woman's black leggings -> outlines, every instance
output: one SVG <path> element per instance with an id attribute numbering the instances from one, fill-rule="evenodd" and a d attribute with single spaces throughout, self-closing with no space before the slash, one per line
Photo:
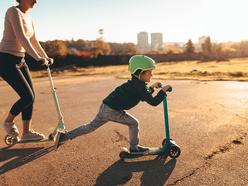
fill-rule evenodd
<path id="1" fill-rule="evenodd" d="M 33 104 L 35 97 L 31 75 L 28 67 L 24 59 L 25 58 L 15 56 L 10 54 L 0 52 L 0 75 L 17 93 L 20 97 L 20 98 L 12 107 L 10 111 L 12 115 L 16 116 L 22 112 L 22 120 L 30 120 L 32 117 L 33 108 Z"/>

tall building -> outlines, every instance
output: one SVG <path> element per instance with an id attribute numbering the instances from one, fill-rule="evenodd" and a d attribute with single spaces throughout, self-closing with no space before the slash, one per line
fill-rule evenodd
<path id="1" fill-rule="evenodd" d="M 208 38 L 205 36 L 203 36 L 199 38 L 199 40 L 198 44 L 200 45 L 204 43 L 206 42 L 204 41 Z"/>
<path id="2" fill-rule="evenodd" d="M 163 50 L 163 34 L 161 33 L 151 33 L 151 50 Z"/>
<path id="3" fill-rule="evenodd" d="M 144 51 L 148 51 L 150 47 L 149 48 L 148 37 L 148 33 L 146 32 L 141 32 L 137 34 L 138 40 L 138 44 L 137 49 L 143 52 Z"/>

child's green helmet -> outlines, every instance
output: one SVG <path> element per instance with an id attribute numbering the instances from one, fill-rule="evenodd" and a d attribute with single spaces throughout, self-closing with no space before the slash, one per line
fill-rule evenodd
<path id="1" fill-rule="evenodd" d="M 141 69 L 143 71 L 153 69 L 155 69 L 156 65 L 155 66 L 155 62 L 152 58 L 142 55 L 135 55 L 131 57 L 129 61 L 129 65 L 128 70 L 132 73 L 130 74 L 134 74 L 138 69 Z"/>

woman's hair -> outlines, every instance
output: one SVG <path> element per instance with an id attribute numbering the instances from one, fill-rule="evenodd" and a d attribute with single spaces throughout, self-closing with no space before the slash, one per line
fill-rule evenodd
<path id="1" fill-rule="evenodd" d="M 20 0 L 16 0 L 16 2 L 20 3 L 22 1 Z"/>

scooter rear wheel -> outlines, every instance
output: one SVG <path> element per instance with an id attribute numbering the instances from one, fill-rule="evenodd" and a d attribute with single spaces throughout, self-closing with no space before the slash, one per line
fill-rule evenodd
<path id="1" fill-rule="evenodd" d="M 14 137 L 7 135 L 6 135 L 4 140 L 6 144 L 6 145 L 11 146 L 15 145 L 17 143 L 17 139 L 14 138 Z"/>
<path id="2" fill-rule="evenodd" d="M 120 156 L 121 160 L 124 160 L 124 157 L 122 157 L 126 154 L 127 154 L 129 153 L 125 151 L 121 151 L 119 154 L 119 158 Z"/>
<path id="3" fill-rule="evenodd" d="M 171 145 L 168 150 L 168 154 L 170 157 L 175 159 L 176 158 L 180 156 L 181 151 L 179 147 L 175 145 Z"/>

